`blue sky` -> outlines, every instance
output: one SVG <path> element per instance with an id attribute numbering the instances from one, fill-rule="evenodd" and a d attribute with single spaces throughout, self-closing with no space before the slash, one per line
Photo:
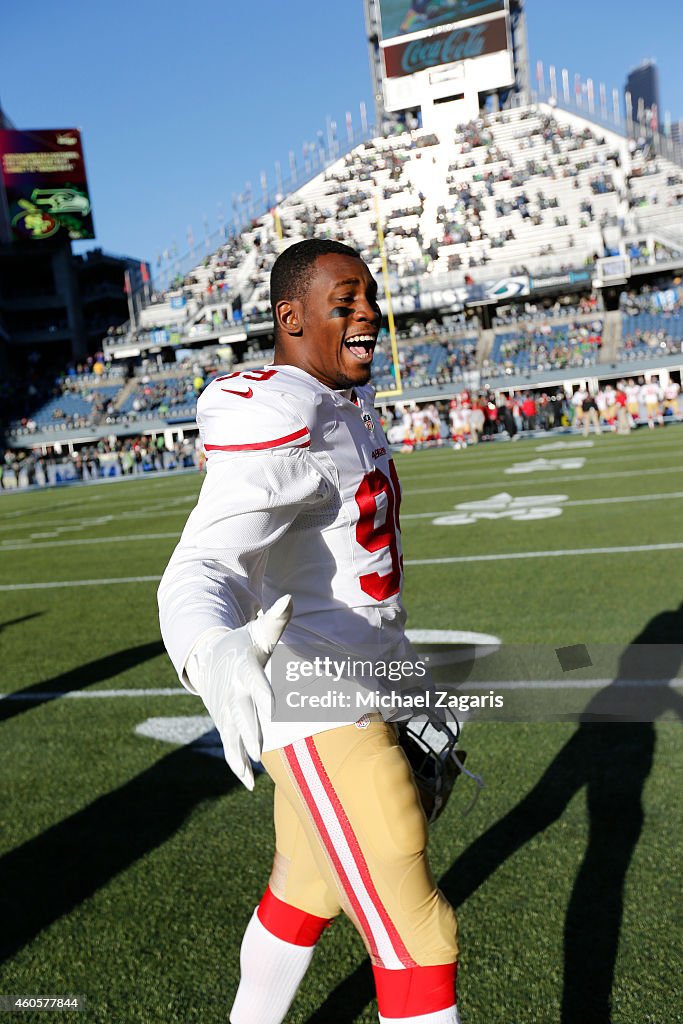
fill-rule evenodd
<path id="1" fill-rule="evenodd" d="M 230 220 L 232 195 L 243 191 L 248 179 L 258 195 L 262 170 L 273 184 L 277 159 L 286 173 L 290 149 L 301 162 L 303 142 L 312 142 L 331 116 L 344 138 L 346 111 L 360 129 L 359 104 L 364 101 L 372 120 L 372 101 L 361 0 L 263 0 L 259 3 L 223 0 L 213 5 L 176 0 L 120 0 L 111 4 L 82 0 L 33 0 L 29 16 L 23 3 L 4 5 L 0 43 L 0 102 L 18 128 L 82 127 L 97 238 L 89 245 L 155 262 L 157 254 L 175 243 L 182 254 L 187 248 L 187 228 L 191 224 L 196 244 L 202 243 L 205 217 L 211 232 L 217 228 L 221 211 Z M 571 0 L 527 0 L 527 12 L 532 68 L 538 60 L 589 78 L 621 90 L 628 70 L 645 58 L 657 58 L 663 111 L 669 110 L 674 119 L 683 118 L 683 63 L 679 59 L 683 16 L 680 0 L 661 0 L 648 6 L 634 0 Z"/>

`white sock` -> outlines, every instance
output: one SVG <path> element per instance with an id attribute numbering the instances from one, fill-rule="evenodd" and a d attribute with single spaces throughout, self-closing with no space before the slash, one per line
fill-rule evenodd
<path id="1" fill-rule="evenodd" d="M 452 1007 L 421 1015 L 416 1015 L 408 1017 L 394 1018 L 383 1017 L 380 1013 L 379 1018 L 380 1024 L 460 1024 L 460 1019 L 457 1008 L 454 1004 Z"/>
<path id="2" fill-rule="evenodd" d="M 286 942 L 269 932 L 261 923 L 255 910 L 244 935 L 240 955 L 241 979 L 229 1019 L 232 1024 L 280 1024 L 284 1019 L 312 959 L 315 946 L 302 946 Z M 442 1024 L 439 1019 L 433 1024 Z"/>

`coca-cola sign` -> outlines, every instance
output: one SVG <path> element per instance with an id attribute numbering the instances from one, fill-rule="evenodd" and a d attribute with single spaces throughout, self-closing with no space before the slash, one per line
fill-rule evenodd
<path id="1" fill-rule="evenodd" d="M 477 57 L 507 49 L 508 43 L 505 17 L 501 17 L 493 20 L 420 38 L 407 43 L 401 43 L 384 48 L 385 69 L 387 77 L 392 78 L 404 76 L 442 65 Z"/>

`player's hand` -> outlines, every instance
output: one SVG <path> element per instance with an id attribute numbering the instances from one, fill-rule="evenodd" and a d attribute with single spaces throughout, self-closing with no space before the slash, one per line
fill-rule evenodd
<path id="1" fill-rule="evenodd" d="M 271 718 L 273 707 L 273 693 L 264 669 L 291 617 L 293 605 L 291 595 L 285 595 L 273 604 L 270 609 L 244 626 L 214 638 L 196 652 L 198 657 L 196 687 L 220 734 L 227 763 L 239 780 L 251 791 L 255 785 L 251 760 L 258 762 L 261 757 L 263 741 L 261 722 Z"/>

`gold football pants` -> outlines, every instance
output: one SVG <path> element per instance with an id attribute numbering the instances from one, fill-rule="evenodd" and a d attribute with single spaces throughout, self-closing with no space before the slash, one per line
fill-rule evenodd
<path id="1" fill-rule="evenodd" d="M 457 924 L 454 912 L 434 883 L 426 856 L 427 824 L 408 762 L 399 744 L 395 728 L 374 716 L 357 724 L 326 731 L 263 755 L 263 762 L 275 785 L 276 852 L 269 888 L 277 900 L 320 919 L 333 919 L 342 909 L 350 917 L 362 938 L 375 967 L 396 971 L 456 963 L 458 957 Z"/>

